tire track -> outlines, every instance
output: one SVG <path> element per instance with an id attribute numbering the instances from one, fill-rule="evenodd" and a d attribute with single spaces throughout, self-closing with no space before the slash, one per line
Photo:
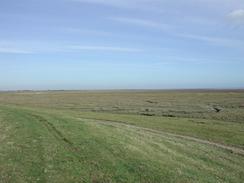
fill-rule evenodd
<path id="1" fill-rule="evenodd" d="M 77 153 L 81 151 L 75 146 L 75 144 L 68 139 L 50 122 L 46 119 L 39 115 L 33 114 L 30 115 L 32 116 L 44 125 L 47 130 L 52 134 L 57 141 L 62 142 L 63 146 L 71 151 L 72 151 L 75 156 L 79 161 L 80 162 L 82 162 L 82 157 L 78 156 L 80 155 Z"/>
<path id="2" fill-rule="evenodd" d="M 80 120 L 88 120 L 99 123 L 106 125 L 111 125 L 115 127 L 119 125 L 123 126 L 140 130 L 142 130 L 153 133 L 160 136 L 165 138 L 166 136 L 171 137 L 169 136 L 183 139 L 200 143 L 217 147 L 239 155 L 244 156 L 244 149 L 238 148 L 239 147 L 230 146 L 214 142 L 206 140 L 201 139 L 194 137 L 184 135 L 180 135 L 168 132 L 165 132 L 157 130 L 147 128 L 143 127 L 140 127 L 123 122 L 118 122 L 109 120 L 105 120 L 82 118 L 77 118 Z"/>

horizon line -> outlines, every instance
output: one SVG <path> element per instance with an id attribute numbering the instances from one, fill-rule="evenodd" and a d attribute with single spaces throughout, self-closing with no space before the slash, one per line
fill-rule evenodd
<path id="1" fill-rule="evenodd" d="M 161 89 L 157 88 L 153 89 L 142 89 L 144 88 L 138 89 L 36 89 L 26 89 L 8 90 L 1 90 L 0 88 L 0 92 L 69 92 L 76 91 L 74 92 L 93 91 L 130 91 L 240 91 L 244 90 L 244 88 L 239 87 L 237 88 L 167 88 Z"/>

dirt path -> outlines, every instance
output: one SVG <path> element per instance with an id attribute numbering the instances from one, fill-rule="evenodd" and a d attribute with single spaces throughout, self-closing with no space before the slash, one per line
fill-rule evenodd
<path id="1" fill-rule="evenodd" d="M 232 153 L 238 154 L 244 156 L 244 149 L 243 149 L 236 147 L 226 145 L 201 139 L 194 137 L 184 135 L 180 135 L 168 132 L 161 131 L 147 128 L 143 127 L 140 127 L 122 122 L 118 122 L 109 120 L 89 119 L 85 118 L 79 118 L 77 119 L 84 120 L 88 120 L 106 125 L 111 125 L 116 127 L 117 124 L 117 126 L 119 125 L 145 131 L 151 132 L 155 134 L 159 135 L 163 137 L 168 136 L 185 139 L 187 140 L 194 141 L 200 143 L 214 146 L 231 152 Z"/>

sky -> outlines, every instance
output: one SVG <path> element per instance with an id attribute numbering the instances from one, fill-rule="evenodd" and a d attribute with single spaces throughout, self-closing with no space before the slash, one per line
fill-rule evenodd
<path id="1" fill-rule="evenodd" d="M 0 90 L 49 90 L 107 89 L 176 89 L 199 88 L 244 88 L 244 0 L 238 0 L 20 0 L 0 0 Z"/>

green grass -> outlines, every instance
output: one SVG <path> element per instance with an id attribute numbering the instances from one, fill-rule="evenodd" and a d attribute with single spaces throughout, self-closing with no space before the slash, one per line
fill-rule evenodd
<path id="1" fill-rule="evenodd" d="M 53 99 L 47 101 L 36 98 L 36 94 L 28 93 L 29 99 L 15 93 L 0 94 L 1 101 L 0 108 L 0 182 L 15 182 L 19 183 L 32 182 L 123 182 L 143 182 L 147 183 L 172 182 L 202 182 L 206 183 L 225 182 L 241 183 L 244 178 L 244 155 L 238 154 L 225 149 L 172 135 L 165 132 L 197 138 L 244 149 L 244 124 L 229 117 L 222 120 L 209 117 L 203 119 L 199 116 L 180 116 L 176 117 L 148 116 L 140 115 L 136 112 L 129 113 L 118 111 L 100 111 L 94 112 L 94 108 L 86 104 L 88 109 L 65 107 L 74 100 L 69 98 L 66 93 L 56 92 L 64 97 L 60 102 L 55 93 L 39 95 L 40 99 L 47 95 Z M 77 102 L 85 95 L 81 93 L 77 96 Z M 115 101 L 103 101 L 105 106 Z M 107 94 L 98 93 L 99 98 L 104 95 L 107 99 Z M 157 93 L 148 95 L 157 99 Z M 130 98 L 138 98 L 136 94 Z M 6 98 L 11 98 L 9 103 Z M 136 101 L 131 106 L 136 106 Z M 79 106 L 85 106 L 81 102 Z M 147 94 L 143 93 L 145 99 Z M 91 100 L 87 98 L 83 101 Z M 179 107 L 175 104 L 175 109 Z"/>
<path id="2" fill-rule="evenodd" d="M 37 107 L 57 109 L 66 109 L 74 111 L 85 111 L 114 113 L 131 114 L 141 115 L 142 114 L 147 115 L 180 117 L 189 118 L 212 119 L 224 121 L 229 121 L 243 123 L 244 121 L 244 90 L 210 91 L 199 90 L 193 91 L 186 91 L 181 91 L 82 91 L 84 92 L 76 91 L 56 92 L 52 91 L 46 92 L 9 92 L 0 94 L 0 104 L 9 104 L 30 107 Z M 214 108 L 218 108 L 222 110 L 217 113 Z"/>
<path id="3" fill-rule="evenodd" d="M 157 130 L 167 132 L 195 137 L 220 143 L 230 145 L 238 146 L 244 149 L 244 126 L 243 124 L 212 120 L 198 119 L 176 118 L 149 117 L 134 115 L 107 114 L 105 113 L 80 113 L 81 118 L 90 118 L 95 119 L 115 121 L 122 122 L 138 126 Z"/>

